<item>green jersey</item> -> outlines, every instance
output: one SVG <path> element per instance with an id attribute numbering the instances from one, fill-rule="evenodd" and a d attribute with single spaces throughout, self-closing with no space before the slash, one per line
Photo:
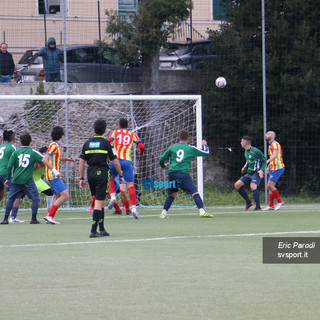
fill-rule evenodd
<path id="1" fill-rule="evenodd" d="M 163 154 L 159 159 L 161 167 L 165 167 L 165 161 L 170 159 L 170 163 L 168 173 L 176 172 L 187 173 L 187 175 L 190 171 L 190 165 L 193 158 L 200 156 L 209 156 L 209 149 L 207 145 L 204 146 L 204 149 L 199 149 L 193 146 L 191 146 L 185 143 L 180 142 L 176 144 L 169 147 Z"/>
<path id="2" fill-rule="evenodd" d="M 244 167 L 248 168 L 247 169 L 247 173 L 255 173 L 259 171 L 260 170 L 265 170 L 266 166 L 266 158 L 262 152 L 258 149 L 254 147 L 249 148 L 251 149 L 245 151 L 245 155 L 246 163 Z"/>
<path id="3" fill-rule="evenodd" d="M 43 156 L 40 152 L 29 147 L 21 147 L 12 153 L 9 162 L 7 172 L 7 180 L 12 180 L 10 181 L 15 184 L 26 184 L 34 181 L 33 176 L 34 166 L 35 162 L 42 162 Z M 11 178 L 12 169 L 13 170 L 13 174 L 12 179 Z"/>
<path id="4" fill-rule="evenodd" d="M 17 148 L 11 143 L 5 143 L 0 146 L 0 175 L 7 175 L 7 169 L 10 158 L 12 154 Z"/>

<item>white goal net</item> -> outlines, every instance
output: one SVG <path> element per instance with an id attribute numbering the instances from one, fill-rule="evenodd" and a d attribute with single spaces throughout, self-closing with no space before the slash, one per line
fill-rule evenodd
<path id="1" fill-rule="evenodd" d="M 90 205 L 91 197 L 89 190 L 84 191 L 79 189 L 78 161 L 81 149 L 85 141 L 94 135 L 93 126 L 94 121 L 99 118 L 105 119 L 107 123 L 107 138 L 109 133 L 118 128 L 119 118 L 126 118 L 129 123 L 129 129 L 137 134 L 145 146 L 145 154 L 141 157 L 134 147 L 132 151 L 132 159 L 134 166 L 136 191 L 139 205 L 143 207 L 163 206 L 168 190 L 168 175 L 167 170 L 162 169 L 159 164 L 159 158 L 170 145 L 178 142 L 178 134 L 183 129 L 187 129 L 190 136 L 190 144 L 201 147 L 202 136 L 201 113 L 201 96 L 132 96 L 70 95 L 30 95 L 26 96 L 0 96 L 1 114 L 0 118 L 1 140 L 3 131 L 7 129 L 13 130 L 17 135 L 17 146 L 20 146 L 19 135 L 27 131 L 31 133 L 33 148 L 38 149 L 48 145 L 51 141 L 50 132 L 53 126 L 60 125 L 65 129 L 66 134 L 62 142 L 63 157 L 71 156 L 77 159 L 75 163 L 63 162 L 61 172 L 70 194 L 69 202 L 63 208 L 85 208 Z M 202 159 L 199 158 L 191 164 L 191 174 L 203 198 L 202 169 Z M 194 206 L 193 200 L 181 191 L 173 206 Z M 45 201 L 43 196 L 39 207 L 45 207 Z M 5 207 L 6 197 L 2 202 L 1 207 Z M 28 206 L 28 200 L 23 201 Z"/>

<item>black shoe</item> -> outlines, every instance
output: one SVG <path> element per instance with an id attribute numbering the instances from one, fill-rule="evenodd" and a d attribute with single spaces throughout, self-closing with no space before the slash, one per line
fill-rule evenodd
<path id="1" fill-rule="evenodd" d="M 115 211 L 111 214 L 122 214 L 122 211 Z"/>
<path id="2" fill-rule="evenodd" d="M 103 230 L 105 231 L 100 231 L 99 233 L 102 237 L 106 236 L 110 236 L 110 235 L 107 231 Z"/>
<path id="3" fill-rule="evenodd" d="M 244 211 L 249 211 L 247 210 L 255 204 L 253 202 L 249 202 L 249 204 L 247 201 Z"/>
<path id="4" fill-rule="evenodd" d="M 128 215 L 132 215 L 132 214 L 131 210 L 126 210 L 126 214 Z"/>
<path id="5" fill-rule="evenodd" d="M 256 206 L 253 211 L 261 211 L 261 207 Z"/>
<path id="6" fill-rule="evenodd" d="M 0 224 L 9 224 L 8 219 L 3 219 L 3 220 Z"/>
<path id="7" fill-rule="evenodd" d="M 32 219 L 31 221 L 30 219 L 30 224 L 40 224 L 40 222 L 36 219 Z"/>
<path id="8" fill-rule="evenodd" d="M 96 232 L 95 233 L 91 232 L 89 236 L 89 238 L 103 237 L 102 236 L 102 235 Z"/>

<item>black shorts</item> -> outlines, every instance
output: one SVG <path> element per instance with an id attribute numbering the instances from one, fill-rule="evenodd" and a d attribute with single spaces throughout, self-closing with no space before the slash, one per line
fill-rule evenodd
<path id="1" fill-rule="evenodd" d="M 108 191 L 109 181 L 109 168 L 107 167 L 91 166 L 88 167 L 87 175 L 91 193 L 92 197 L 94 194 L 97 200 L 105 200 Z"/>

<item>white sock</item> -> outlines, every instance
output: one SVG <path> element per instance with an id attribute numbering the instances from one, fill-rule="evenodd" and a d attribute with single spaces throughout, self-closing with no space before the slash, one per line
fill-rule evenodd
<path id="1" fill-rule="evenodd" d="M 167 212 L 164 208 L 161 214 L 165 216 L 167 215 Z"/>
<path id="2" fill-rule="evenodd" d="M 204 209 L 202 208 L 199 209 L 200 213 L 206 213 Z"/>
<path id="3" fill-rule="evenodd" d="M 47 209 L 50 209 L 52 206 L 53 201 L 54 197 L 55 196 L 46 196 L 47 205 Z"/>

